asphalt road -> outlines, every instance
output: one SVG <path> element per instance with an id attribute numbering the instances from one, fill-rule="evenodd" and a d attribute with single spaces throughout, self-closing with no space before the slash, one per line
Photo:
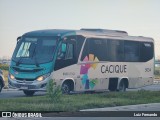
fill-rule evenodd
<path id="1" fill-rule="evenodd" d="M 25 97 L 27 96 L 23 93 L 24 92 L 16 89 L 3 89 L 1 93 L 0 94 L 0 98 L 16 98 L 21 97 Z M 46 92 L 37 92 L 33 95 L 36 96 L 42 96 L 46 94 Z"/>
<path id="2" fill-rule="evenodd" d="M 15 89 L 3 89 L 1 93 L 0 94 L 0 98 L 13 98 L 22 97 L 26 97 L 24 93 L 22 92 L 24 91 L 20 91 Z M 158 83 L 148 86 L 136 89 L 127 89 L 127 91 L 133 91 L 144 90 L 159 91 L 160 91 L 160 84 L 159 83 L 157 84 Z M 46 94 L 46 92 L 37 92 L 33 95 L 38 96 L 42 96 Z"/>

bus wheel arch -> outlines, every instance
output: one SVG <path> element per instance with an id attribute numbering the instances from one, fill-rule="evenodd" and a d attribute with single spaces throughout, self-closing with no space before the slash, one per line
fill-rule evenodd
<path id="1" fill-rule="evenodd" d="M 67 79 L 63 81 L 61 89 L 63 94 L 68 94 L 72 91 L 74 91 L 74 81 L 71 79 Z"/>
<path id="2" fill-rule="evenodd" d="M 118 91 L 125 92 L 126 90 L 127 87 L 128 89 L 129 81 L 128 83 L 128 78 L 122 78 L 119 83 L 118 90 Z"/>

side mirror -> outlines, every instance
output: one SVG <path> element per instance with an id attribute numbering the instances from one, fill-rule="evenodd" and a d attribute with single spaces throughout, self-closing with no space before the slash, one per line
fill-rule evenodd
<path id="1" fill-rule="evenodd" d="M 18 45 L 20 38 L 21 40 L 21 37 L 20 35 L 17 39 L 17 43 Z"/>

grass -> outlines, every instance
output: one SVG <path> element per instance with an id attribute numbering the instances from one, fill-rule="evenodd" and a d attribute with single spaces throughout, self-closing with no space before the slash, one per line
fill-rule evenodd
<path id="1" fill-rule="evenodd" d="M 155 103 L 160 103 L 160 92 L 158 91 L 136 91 L 138 92 L 132 91 L 128 92 L 111 92 L 88 94 L 81 94 L 67 95 L 63 95 L 61 100 L 55 103 L 48 98 L 49 97 L 43 96 L 26 97 L 18 98 L 4 99 L 0 99 L 0 111 L 78 111 L 82 109 L 98 108 L 119 106 L 128 105 L 140 104 Z"/>
<path id="2" fill-rule="evenodd" d="M 0 64 L 0 69 L 5 70 L 9 70 L 9 65 L 5 64 Z"/>

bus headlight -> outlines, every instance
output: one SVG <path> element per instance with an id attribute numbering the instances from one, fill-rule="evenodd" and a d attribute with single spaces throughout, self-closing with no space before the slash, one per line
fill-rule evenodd
<path id="1" fill-rule="evenodd" d="M 42 81 L 46 79 L 46 78 L 50 76 L 50 73 L 43 75 L 37 78 L 36 80 L 38 81 Z"/>
<path id="2" fill-rule="evenodd" d="M 9 77 L 13 80 L 16 78 L 11 74 L 9 74 Z"/>

